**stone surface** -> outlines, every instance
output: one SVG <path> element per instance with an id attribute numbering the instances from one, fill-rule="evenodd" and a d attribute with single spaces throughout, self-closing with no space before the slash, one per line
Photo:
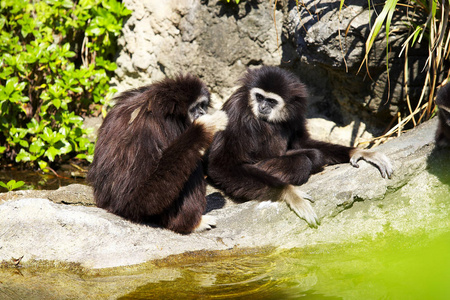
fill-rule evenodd
<path id="1" fill-rule="evenodd" d="M 369 125 L 371 131 L 378 127 L 386 126 L 397 114 L 408 115 L 406 99 L 404 64 L 404 55 L 400 55 L 404 42 L 410 33 L 405 21 L 408 17 L 411 20 L 419 16 L 412 16 L 409 11 L 398 5 L 391 22 L 389 41 L 389 53 L 386 57 L 386 34 L 383 26 L 368 56 L 367 64 L 362 64 L 366 55 L 365 44 L 370 32 L 369 22 L 374 22 L 384 6 L 384 1 L 371 1 L 370 10 L 366 2 L 350 0 L 340 9 L 340 1 L 328 0 L 308 0 L 304 1 L 290 1 L 284 16 L 283 39 L 283 64 L 297 72 L 310 87 L 316 96 L 322 96 L 326 101 L 321 101 L 321 106 L 327 106 L 327 116 L 333 120 L 345 124 L 353 122 L 356 116 Z M 412 107 L 416 105 L 421 93 L 425 77 L 424 68 L 428 54 L 426 41 L 410 47 L 408 54 L 408 89 Z"/>
<path id="2" fill-rule="evenodd" d="M 281 59 L 277 42 L 281 35 L 283 13 L 280 9 L 273 11 L 273 5 L 266 1 L 245 1 L 240 6 L 230 5 L 218 0 L 210 1 L 191 0 L 147 1 L 124 0 L 124 4 L 134 12 L 124 25 L 123 35 L 119 40 L 121 47 L 117 60 L 118 67 L 113 83 L 121 91 L 157 81 L 167 76 L 173 76 L 181 72 L 190 72 L 202 78 L 209 87 L 218 106 L 230 95 L 235 84 L 248 66 L 264 64 L 271 65 L 280 65 Z M 274 14 L 276 18 L 276 24 L 273 20 Z"/>
<path id="3" fill-rule="evenodd" d="M 182 235 L 148 225 L 135 224 L 95 207 L 61 204 L 63 203 L 92 204 L 89 188 L 77 185 L 50 192 L 12 192 L 1 195 L 0 214 L 0 261 L 23 256 L 23 263 L 32 260 L 52 260 L 78 263 L 87 268 L 104 268 L 136 264 L 190 251 L 238 249 L 266 246 L 284 248 L 302 247 L 323 243 L 341 242 L 382 233 L 386 225 L 405 232 L 426 226 L 428 220 L 435 218 L 446 220 L 448 210 L 445 203 L 437 205 L 430 195 L 435 187 L 448 190 L 448 185 L 438 184 L 446 174 L 448 159 L 448 150 L 435 150 L 433 137 L 436 126 L 436 119 L 377 148 L 391 158 L 395 171 L 391 179 L 382 179 L 377 169 L 364 162 L 357 169 L 345 164 L 327 167 L 323 172 L 314 175 L 301 188 L 315 199 L 313 206 L 321 220 L 321 225 L 316 229 L 308 227 L 305 222 L 297 217 L 284 203 L 251 201 L 243 204 L 234 204 L 213 189 L 208 189 L 208 204 L 207 213 L 218 217 L 217 228 L 207 232 Z M 447 229 L 448 221 L 438 223 Z"/>

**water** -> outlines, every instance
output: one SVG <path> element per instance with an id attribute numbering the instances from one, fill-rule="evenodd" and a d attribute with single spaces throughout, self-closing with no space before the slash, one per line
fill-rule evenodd
<path id="1" fill-rule="evenodd" d="M 39 171 L 21 170 L 13 168 L 9 168 L 0 171 L 0 181 L 3 181 L 5 183 L 13 179 L 17 181 L 21 180 L 26 184 L 19 189 L 50 190 L 54 190 L 60 187 L 75 183 L 85 184 L 84 178 L 78 177 L 74 177 L 73 173 L 80 176 L 85 176 L 84 173 L 79 170 L 58 170 L 58 176 L 51 172 L 44 173 Z M 0 187 L 0 193 L 7 192 L 6 188 Z"/>
<path id="2" fill-rule="evenodd" d="M 414 236 L 404 236 L 391 232 L 372 240 L 364 240 L 354 244 L 320 246 L 267 254 L 244 256 L 194 263 L 181 264 L 176 266 L 180 271 L 180 276 L 174 280 L 149 283 L 119 299 L 300 299 L 450 299 L 450 231 L 436 236 L 426 234 Z"/>

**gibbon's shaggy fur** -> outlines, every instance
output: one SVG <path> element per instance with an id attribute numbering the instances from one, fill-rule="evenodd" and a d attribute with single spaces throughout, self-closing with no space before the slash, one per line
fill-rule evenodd
<path id="1" fill-rule="evenodd" d="M 206 87 L 198 78 L 191 75 L 180 75 L 172 80 L 168 78 L 159 82 L 123 93 L 116 98 L 116 104 L 108 114 L 99 130 L 93 162 L 87 176 L 87 180 L 93 187 L 97 206 L 134 222 L 155 223 L 179 233 L 187 233 L 209 229 L 216 224 L 212 217 L 202 215 L 206 207 L 206 187 L 202 163 L 202 154 L 210 145 L 216 132 L 225 128 L 227 123 L 227 115 L 220 110 L 213 115 L 203 115 L 211 99 Z"/>
<path id="2" fill-rule="evenodd" d="M 212 183 L 234 199 L 241 201 L 254 200 L 284 200 L 300 217 L 305 219 L 311 226 L 317 226 L 318 219 L 309 202 L 304 200 L 309 196 L 295 187 L 306 182 L 312 173 L 316 173 L 327 165 L 349 162 L 358 168 L 357 160 L 363 159 L 375 165 L 380 170 L 383 177 L 391 177 L 392 167 L 387 157 L 380 153 L 318 141 L 311 138 L 306 127 L 307 92 L 305 87 L 294 74 L 280 68 L 267 66 L 257 69 L 249 70 L 241 80 L 241 85 L 237 90 L 224 104 L 222 108 L 229 116 L 229 127 L 216 135 L 210 149 L 208 160 L 208 176 Z"/>
<path id="3" fill-rule="evenodd" d="M 435 102 L 439 109 L 438 114 L 439 122 L 435 138 L 437 146 L 450 146 L 450 83 L 445 84 L 438 92 L 436 97 Z"/>

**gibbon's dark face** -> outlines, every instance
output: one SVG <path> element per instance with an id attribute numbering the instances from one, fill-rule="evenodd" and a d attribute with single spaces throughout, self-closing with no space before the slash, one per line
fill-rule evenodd
<path id="1" fill-rule="evenodd" d="M 192 122 L 201 116 L 207 113 L 208 108 L 209 104 L 209 97 L 206 95 L 201 95 L 196 101 L 189 106 L 188 113 L 189 118 L 191 122 Z"/>
<path id="2" fill-rule="evenodd" d="M 285 103 L 281 96 L 274 93 L 265 91 L 262 89 L 255 87 L 250 90 L 250 104 L 253 114 L 258 118 L 267 121 L 272 122 L 283 121 L 288 117 L 285 112 L 284 107 L 285 107 Z"/>

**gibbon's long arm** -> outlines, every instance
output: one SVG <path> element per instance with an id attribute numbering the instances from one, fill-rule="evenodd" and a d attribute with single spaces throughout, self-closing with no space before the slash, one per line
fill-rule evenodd
<path id="1" fill-rule="evenodd" d="M 309 138 L 302 141 L 298 141 L 297 143 L 293 143 L 294 148 L 301 149 L 315 149 L 319 151 L 322 155 L 322 159 L 318 163 L 322 166 L 349 162 L 351 156 L 350 153 L 354 148 L 341 145 L 335 144 L 319 141 Z"/>
<path id="2" fill-rule="evenodd" d="M 383 153 L 350 147 L 308 139 L 302 143 L 302 147 L 309 148 L 313 148 L 319 150 L 323 155 L 322 166 L 350 162 L 351 165 L 355 167 L 359 167 L 357 162 L 362 159 L 368 162 L 378 168 L 383 178 L 390 178 L 393 173 L 393 168 L 389 159 Z"/>
<path id="3" fill-rule="evenodd" d="M 161 212 L 173 203 L 173 199 L 177 198 L 184 187 L 190 176 L 198 166 L 205 151 L 210 145 L 216 132 L 225 129 L 229 119 L 224 111 L 217 111 L 212 115 L 204 115 L 195 120 L 188 129 L 179 136 L 164 150 L 156 168 L 149 176 L 142 189 L 143 196 L 153 193 L 158 196 L 159 205 L 146 202 L 148 211 L 154 212 L 154 206 L 157 206 Z"/>
<path id="4" fill-rule="evenodd" d="M 144 184 L 140 189 L 140 193 L 142 193 L 142 197 L 146 197 L 150 194 L 158 195 L 158 204 L 150 202 L 146 202 L 147 210 L 155 213 L 159 213 L 172 204 L 174 199 L 178 197 L 188 179 L 197 167 L 202 158 L 202 151 L 209 146 L 213 138 L 213 134 L 206 131 L 203 125 L 194 123 L 164 150 L 156 168 L 148 177 Z"/>
<path id="5" fill-rule="evenodd" d="M 290 150 L 286 155 L 262 160 L 252 165 L 247 166 L 248 170 L 253 170 L 252 172 L 254 176 L 262 177 L 258 173 L 271 177 L 266 181 L 273 186 L 278 181 L 279 181 L 285 184 L 300 185 L 307 181 L 311 173 L 318 171 L 321 164 L 322 157 L 320 152 L 314 149 L 309 150 Z"/>

